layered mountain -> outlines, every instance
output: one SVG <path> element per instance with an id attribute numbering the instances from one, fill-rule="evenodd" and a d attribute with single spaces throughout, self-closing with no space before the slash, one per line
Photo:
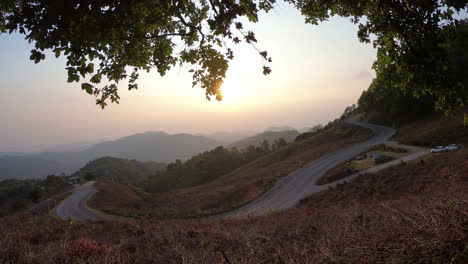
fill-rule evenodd
<path id="1" fill-rule="evenodd" d="M 204 136 L 215 140 L 224 144 L 229 144 L 240 140 L 251 136 L 257 133 L 254 132 L 245 130 L 247 131 L 221 131 L 209 134 L 201 134 L 199 135 Z"/>
<path id="2" fill-rule="evenodd" d="M 184 160 L 198 153 L 212 149 L 220 144 L 215 140 L 205 137 L 186 134 L 176 134 L 172 135 L 164 132 L 147 132 L 136 134 L 116 140 L 99 143 L 82 151 L 70 152 L 46 152 L 24 155 L 20 157 L 9 156 L 7 157 L 0 157 L 0 180 L 14 178 L 43 178 L 50 174 L 55 174 L 64 173 L 69 174 L 75 172 L 88 162 L 103 157 L 111 157 L 127 159 L 134 159 L 140 161 L 150 161 L 166 163 L 172 162 L 177 159 Z"/>

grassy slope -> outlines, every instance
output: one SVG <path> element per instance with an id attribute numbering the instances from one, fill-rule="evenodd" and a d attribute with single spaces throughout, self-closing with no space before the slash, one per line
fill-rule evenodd
<path id="1" fill-rule="evenodd" d="M 405 126 L 399 129 L 397 134 L 393 139 L 403 144 L 424 146 L 429 147 L 434 147 L 438 145 L 446 145 L 454 143 L 458 144 L 463 143 L 468 143 L 468 128 L 464 128 L 463 123 L 463 113 L 453 116 L 445 116 L 439 113 L 433 115 L 424 119 Z"/>
<path id="2" fill-rule="evenodd" d="M 242 220 L 148 220 L 105 222 L 75 222 L 59 221 L 45 214 L 25 213 L 3 218 L 0 224 L 0 262 L 5 263 L 167 263 L 223 263 L 224 255 L 233 263 L 447 263 L 468 245 L 468 151 L 463 150 L 425 157 L 423 163 L 417 162 L 387 169 L 375 174 L 365 175 L 347 184 L 309 197 L 294 209 L 264 217 Z"/>
<path id="3" fill-rule="evenodd" d="M 301 160 L 306 163 L 316 159 L 328 153 L 336 151 L 368 138 L 372 134 L 369 130 L 356 126 L 341 123 L 336 126 L 318 135 L 299 142 L 295 142 L 276 152 L 264 156 L 209 183 L 193 187 L 156 194 L 152 197 L 142 201 L 135 199 L 132 205 L 126 201 L 120 202 L 116 196 L 113 204 L 105 202 L 106 191 L 113 191 L 110 187 L 103 188 L 96 196 L 94 206 L 108 210 L 121 212 L 120 214 L 125 216 L 136 215 L 142 215 L 157 216 L 165 218 L 199 216 L 213 214 L 228 210 L 245 202 L 256 198 L 273 185 L 276 180 L 299 168 L 297 163 Z"/>
<path id="4" fill-rule="evenodd" d="M 274 143 L 274 141 L 280 138 L 284 139 L 288 142 L 294 141 L 294 140 L 299 134 L 297 131 L 293 130 L 287 130 L 285 131 L 266 131 L 262 133 L 249 137 L 233 143 L 229 144 L 228 148 L 233 147 L 244 149 L 246 148 L 250 145 L 256 146 L 260 146 L 264 140 L 268 141 L 270 145 Z"/>

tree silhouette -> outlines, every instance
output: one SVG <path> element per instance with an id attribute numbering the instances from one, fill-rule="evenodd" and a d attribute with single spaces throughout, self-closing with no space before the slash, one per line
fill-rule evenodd
<path id="1" fill-rule="evenodd" d="M 269 12 L 274 6 L 276 0 L 249 0 L 235 1 L 207 0 L 196 1 L 162 0 L 135 1 L 95 0 L 81 1 L 77 0 L 63 1 L 34 0 L 3 0 L 0 5 L 0 32 L 17 32 L 26 35 L 26 40 L 33 42 L 35 46 L 31 53 L 30 59 L 37 63 L 45 58 L 44 50 L 52 50 L 57 57 L 63 55 L 67 57 L 68 82 L 82 82 L 82 89 L 97 97 L 97 104 L 105 108 L 107 101 L 118 102 L 120 98 L 117 91 L 117 82 L 128 78 L 128 90 L 136 89 L 140 70 L 147 71 L 155 68 L 161 76 L 176 65 L 191 65 L 189 70 L 193 75 L 192 86 L 199 85 L 205 89 L 207 100 L 214 96 L 221 101 L 220 87 L 228 69 L 228 63 L 234 56 L 231 46 L 242 41 L 253 45 L 257 41 L 254 32 L 245 30 L 240 20 L 247 19 L 252 22 L 258 22 L 258 14 L 262 11 Z M 372 42 L 377 49 L 377 59 L 373 66 L 379 80 L 386 82 L 391 81 L 393 86 L 416 96 L 431 94 L 435 96 L 437 108 L 449 111 L 457 109 L 468 102 L 468 98 L 464 94 L 464 85 L 457 79 L 451 78 L 447 49 L 442 45 L 447 38 L 453 38 L 453 32 L 458 23 L 453 14 L 467 7 L 468 0 L 353 0 L 285 0 L 300 10 L 308 23 L 317 24 L 336 15 L 349 18 L 359 26 L 358 36 L 361 42 Z M 271 61 L 267 52 L 256 48 L 263 60 L 263 73 L 268 74 L 272 71 L 266 64 Z M 108 85 L 98 86 L 106 78 Z M 90 82 L 83 82 L 88 77 Z"/>
<path id="2" fill-rule="evenodd" d="M 128 90 L 137 89 L 138 72 L 155 68 L 161 76 L 176 65 L 191 65 L 190 71 L 193 75 L 193 86 L 199 85 L 206 90 L 206 96 L 208 100 L 214 95 L 219 101 L 223 98 L 219 89 L 228 68 L 228 61 L 233 59 L 234 54 L 230 46 L 243 42 L 252 44 L 256 42 L 255 33 L 245 30 L 239 19 L 246 18 L 250 21 L 257 22 L 259 10 L 268 11 L 273 7 L 274 0 L 247 1 L 191 0 L 186 1 L 172 0 L 127 1 L 112 0 L 66 1 L 30 0 L 2 0 L 0 4 L 0 33 L 18 32 L 25 35 L 27 40 L 33 42 L 35 46 L 31 53 L 30 59 L 37 63 L 45 59 L 44 50 L 52 50 L 57 57 L 64 55 L 67 59 L 68 82 L 82 82 L 82 90 L 97 97 L 97 104 L 105 108 L 107 101 L 118 102 L 120 98 L 117 91 L 117 84 L 120 80 L 129 79 Z M 265 63 L 271 61 L 266 52 L 257 49 L 263 60 L 263 74 L 269 74 L 271 70 Z M 106 78 L 111 84 L 97 87 Z M 126 67 L 133 69 L 128 74 Z M 176 50 L 178 42 L 181 51 Z M 89 77 L 89 82 L 82 81 Z"/>

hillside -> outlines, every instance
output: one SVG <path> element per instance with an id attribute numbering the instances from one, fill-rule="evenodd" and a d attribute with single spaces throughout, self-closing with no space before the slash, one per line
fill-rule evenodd
<path id="1" fill-rule="evenodd" d="M 94 198 L 94 204 L 99 208 L 117 212 L 124 212 L 128 215 L 156 215 L 160 217 L 182 217 L 208 215 L 228 210 L 241 205 L 256 198 L 269 188 L 280 178 L 300 168 L 298 163 L 301 159 L 305 164 L 322 156 L 346 147 L 372 136 L 371 131 L 361 127 L 340 122 L 319 134 L 302 141 L 292 143 L 276 151 L 269 153 L 226 174 L 219 175 L 216 179 L 198 186 L 159 193 L 154 193 L 143 201 L 135 201 L 135 205 L 122 207 L 118 200 L 114 200 L 112 204 L 100 204 L 106 195 L 105 190 L 113 190 L 109 187 L 101 190 Z"/>
<path id="2" fill-rule="evenodd" d="M 400 141 L 402 143 L 410 145 L 418 145 L 432 148 L 439 145 L 446 145 L 455 143 L 457 144 L 464 143 L 468 143 L 468 127 L 464 127 L 463 123 L 464 119 L 463 113 L 459 113 L 453 116 L 446 116 L 441 113 L 435 113 L 428 116 L 423 119 L 401 127 L 398 131 L 397 135 L 395 135 L 394 140 Z"/>
<path id="3" fill-rule="evenodd" d="M 236 147 L 240 149 L 245 149 L 250 145 L 254 146 L 258 146 L 261 145 L 264 140 L 267 140 L 270 145 L 276 140 L 280 138 L 282 138 L 286 140 L 286 142 L 292 142 L 299 134 L 300 133 L 295 130 L 288 130 L 284 131 L 266 131 L 262 133 L 246 138 L 230 144 L 228 148 Z"/>
<path id="4" fill-rule="evenodd" d="M 168 163 L 178 159 L 184 160 L 196 154 L 213 148 L 219 145 L 217 141 L 205 137 L 186 134 L 176 134 L 172 135 L 164 132 L 146 132 L 133 135 L 112 141 L 103 142 L 81 151 L 73 152 L 45 152 L 14 157 L 0 157 L 0 179 L 21 178 L 43 178 L 50 174 L 59 174 L 63 172 L 67 174 L 74 173 L 88 162 L 103 157 L 113 157 L 127 159 L 135 159 L 139 161 L 148 161 Z"/>
<path id="5" fill-rule="evenodd" d="M 154 174 L 158 171 L 165 170 L 167 165 L 163 163 L 151 162 L 139 162 L 135 160 L 131 160 L 109 157 L 103 157 L 90 162 L 87 164 L 77 172 L 71 175 L 83 178 L 87 175 L 91 175 L 98 180 L 109 180 L 125 184 L 137 184 L 147 179 L 147 177 Z"/>
<path id="6" fill-rule="evenodd" d="M 465 148 L 459 151 L 427 156 L 421 162 L 402 164 L 395 168 L 390 168 L 375 174 L 364 175 L 348 183 L 309 197 L 295 208 L 281 213 L 272 212 L 269 216 L 239 220 L 221 220 L 217 219 L 193 220 L 162 220 L 155 218 L 127 221 L 103 222 L 60 221 L 47 214 L 47 207 L 40 208 L 33 213 L 27 212 L 3 218 L 0 224 L 0 251 L 4 263 L 24 263 L 31 259 L 41 263 L 145 263 L 149 262 L 162 263 L 225 263 L 229 261 L 233 263 L 393 263 L 447 263 L 462 264 L 468 255 L 468 206 L 468 195 L 466 191 L 468 180 L 468 153 Z M 133 191 L 127 188 L 118 193 Z"/>

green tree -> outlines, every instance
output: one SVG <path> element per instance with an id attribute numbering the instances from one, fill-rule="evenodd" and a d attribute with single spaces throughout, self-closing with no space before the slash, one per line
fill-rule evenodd
<path id="1" fill-rule="evenodd" d="M 268 152 L 270 150 L 270 146 L 268 140 L 264 139 L 262 143 L 261 144 L 261 150 L 264 152 Z"/>
<path id="2" fill-rule="evenodd" d="M 84 179 L 87 181 L 91 181 L 97 178 L 91 173 L 89 172 L 85 174 Z"/>
<path id="3" fill-rule="evenodd" d="M 118 102 L 117 83 L 124 78 L 129 80 L 129 90 L 138 88 L 136 81 L 140 70 L 148 71 L 155 67 L 161 76 L 176 65 L 191 65 L 190 70 L 193 74 L 193 85 L 199 85 L 206 90 L 207 100 L 214 96 L 221 101 L 220 88 L 228 68 L 228 62 L 235 56 L 230 46 L 242 41 L 252 44 L 256 42 L 255 33 L 244 29 L 240 19 L 244 18 L 257 23 L 259 12 L 272 10 L 275 0 L 248 0 L 232 1 L 210 0 L 157 0 L 138 1 L 90 0 L 86 1 L 4 0 L 0 4 L 0 32 L 19 32 L 35 45 L 30 58 L 37 63 L 45 58 L 44 50 L 52 50 L 57 57 L 63 55 L 67 57 L 68 82 L 82 82 L 82 89 L 98 98 L 96 103 L 104 107 L 107 101 Z M 443 43 L 452 37 L 458 21 L 453 14 L 467 8 L 468 0 L 286 0 L 301 11 L 307 23 L 317 24 L 336 15 L 349 18 L 359 26 L 358 36 L 361 42 L 372 42 L 377 49 L 377 59 L 373 66 L 379 80 L 385 83 L 391 81 L 393 86 L 415 96 L 432 95 L 436 98 L 436 108 L 448 111 L 456 110 L 468 102 L 463 83 L 451 75 L 447 50 Z M 272 70 L 265 64 L 272 61 L 267 52 L 257 49 L 263 60 L 263 73 L 268 74 Z M 111 83 L 102 87 L 98 86 L 105 78 Z M 180 43 L 181 52 L 176 52 L 176 43 Z M 133 69 L 127 74 L 127 68 Z M 88 77 L 90 82 L 83 82 Z"/>
<path id="4" fill-rule="evenodd" d="M 459 81 L 450 77 L 448 53 L 444 45 L 447 39 L 453 37 L 454 30 L 459 22 L 453 15 L 457 12 L 467 7 L 468 0 L 415 0 L 411 1 L 405 0 L 357 0 L 353 1 L 341 0 L 290 0 L 306 16 L 306 22 L 317 24 L 335 15 L 351 18 L 354 23 L 359 24 L 358 38 L 363 42 L 371 42 L 371 35 L 373 44 L 377 49 L 377 59 L 372 67 L 376 72 L 378 81 L 386 85 L 391 81 L 391 85 L 409 94 L 419 97 L 429 94 L 434 96 L 436 100 L 436 108 L 448 111 L 456 110 L 468 102 L 468 97 L 464 93 Z"/>
<path id="5" fill-rule="evenodd" d="M 257 22 L 259 11 L 269 11 L 273 6 L 274 0 L 243 1 L 195 0 L 182 1 L 176 0 L 121 1 L 117 0 L 60 1 L 38 0 L 2 0 L 0 4 L 0 33 L 7 33 L 17 32 L 26 35 L 26 40 L 33 42 L 35 46 L 31 53 L 30 59 L 37 63 L 45 59 L 44 50 L 52 50 L 57 58 L 63 54 L 67 59 L 68 82 L 82 82 L 82 89 L 97 97 L 97 104 L 104 108 L 107 101 L 118 102 L 117 83 L 124 79 L 129 79 L 128 90 L 137 89 L 138 72 L 155 68 L 162 77 L 173 66 L 187 64 L 192 66 L 189 71 L 193 73 L 193 86 L 199 85 L 206 90 L 206 96 L 208 100 L 214 95 L 219 101 L 223 98 L 219 89 L 228 68 L 228 61 L 235 57 L 231 46 L 244 41 L 253 45 L 256 41 L 254 33 L 244 29 L 239 19 L 244 17 L 253 22 Z M 269 74 L 271 69 L 265 64 L 271 60 L 265 51 L 257 50 L 263 59 L 263 74 Z M 111 83 L 102 87 L 97 86 L 106 79 Z M 127 67 L 133 70 L 127 73 Z"/>
<path id="6" fill-rule="evenodd" d="M 285 139 L 281 137 L 277 139 L 276 139 L 272 145 L 272 150 L 274 151 L 278 150 L 283 147 L 287 145 L 287 143 Z"/>

